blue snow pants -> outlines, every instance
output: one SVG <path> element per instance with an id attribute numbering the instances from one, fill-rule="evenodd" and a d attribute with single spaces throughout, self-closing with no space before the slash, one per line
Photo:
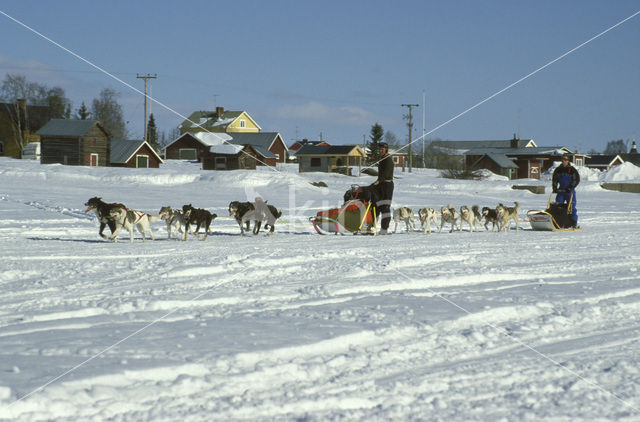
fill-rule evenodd
<path id="1" fill-rule="evenodd" d="M 576 207 L 577 200 L 576 199 L 575 190 L 571 190 L 570 192 L 558 192 L 556 198 L 556 202 L 561 204 L 568 203 L 571 199 L 571 217 L 577 224 L 578 218 Z"/>

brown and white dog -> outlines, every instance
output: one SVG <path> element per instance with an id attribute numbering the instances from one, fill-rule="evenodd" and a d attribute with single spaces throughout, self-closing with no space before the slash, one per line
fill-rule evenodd
<path id="1" fill-rule="evenodd" d="M 195 208 L 190 204 L 182 206 L 183 215 L 185 219 L 185 228 L 183 240 L 187 240 L 189 231 L 199 239 L 199 235 L 198 233 L 201 226 L 205 228 L 205 233 L 202 240 L 206 240 L 209 233 L 213 233 L 210 230 L 210 226 L 212 222 L 217 216 L 217 214 L 213 214 L 207 210 L 200 208 Z M 191 224 L 196 225 L 196 229 L 193 232 L 189 227 Z"/>
<path id="2" fill-rule="evenodd" d="M 518 222 L 518 214 L 520 207 L 519 202 L 514 202 L 515 206 L 513 207 L 507 207 L 502 204 L 499 204 L 496 209 L 498 216 L 498 221 L 499 225 L 498 227 L 498 231 L 506 231 L 510 229 L 509 222 L 512 219 L 515 223 L 517 232 L 519 227 Z"/>
<path id="3" fill-rule="evenodd" d="M 407 207 L 395 208 L 393 214 L 393 220 L 395 223 L 393 233 L 396 233 L 397 228 L 400 222 L 404 222 L 406 226 L 406 230 L 407 234 L 411 233 L 414 229 L 414 214 L 412 209 Z"/>
<path id="4" fill-rule="evenodd" d="M 491 208 L 484 206 L 486 207 L 483 207 L 481 212 L 482 216 L 484 219 L 484 226 L 487 231 L 488 231 L 488 223 L 492 223 L 492 231 L 494 230 L 497 225 L 499 228 L 498 214 L 496 210 L 496 209 Z"/>
<path id="5" fill-rule="evenodd" d="M 110 216 L 111 209 L 120 208 L 126 209 L 125 205 L 118 203 L 106 203 L 99 197 L 92 197 L 84 205 L 88 207 L 84 212 L 89 212 L 90 210 L 94 210 L 100 223 L 99 234 L 102 238 L 107 238 L 107 236 L 103 234 L 104 228 L 108 225 L 112 234 L 113 234 L 116 229 L 116 225 L 114 221 Z"/>
<path id="6" fill-rule="evenodd" d="M 433 221 L 436 227 L 438 226 L 436 209 L 430 208 L 423 208 L 418 211 L 419 219 L 421 223 L 421 229 L 424 229 L 424 234 L 431 233 L 431 221 Z"/>
<path id="7" fill-rule="evenodd" d="M 116 229 L 109 239 L 117 243 L 117 236 L 122 229 L 125 228 L 129 231 L 130 237 L 130 242 L 133 242 L 133 236 L 134 226 L 142 235 L 142 241 L 146 242 L 145 233 L 148 231 L 152 240 L 156 240 L 150 225 L 150 221 L 155 221 L 160 219 L 160 215 L 153 215 L 153 216 L 141 211 L 116 207 L 110 211 L 110 217 L 115 221 Z"/>
<path id="8" fill-rule="evenodd" d="M 441 222 L 439 232 L 441 232 L 443 227 L 445 223 L 451 223 L 451 228 L 450 232 L 451 234 L 456 226 L 457 228 L 457 220 L 459 216 L 458 212 L 452 204 L 448 205 L 440 209 L 441 218 Z"/>
<path id="9" fill-rule="evenodd" d="M 472 210 L 467 207 L 468 206 L 463 205 L 460 209 L 460 224 L 459 231 L 462 231 L 463 225 L 466 222 L 469 226 L 469 232 L 471 232 L 475 229 L 476 233 L 478 231 L 476 223 L 476 213 Z M 477 206 L 473 206 L 476 208 L 477 210 Z"/>

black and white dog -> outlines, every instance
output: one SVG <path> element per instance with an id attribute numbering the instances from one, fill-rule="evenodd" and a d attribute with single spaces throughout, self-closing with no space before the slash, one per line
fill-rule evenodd
<path id="1" fill-rule="evenodd" d="M 104 228 L 108 225 L 112 235 L 116 229 L 116 223 L 110 215 L 111 211 L 117 208 L 127 209 L 124 205 L 119 203 L 106 203 L 99 197 L 92 197 L 84 205 L 88 207 L 84 212 L 88 212 L 93 209 L 100 223 L 99 234 L 101 237 L 107 239 L 107 236 L 103 234 Z"/>
<path id="2" fill-rule="evenodd" d="M 250 231 L 250 222 L 253 216 L 254 206 L 251 202 L 232 201 L 229 205 L 229 215 L 235 218 L 241 229 L 241 234 L 244 234 L 246 225 L 246 231 Z"/>
<path id="3" fill-rule="evenodd" d="M 199 235 L 198 233 L 201 226 L 205 227 L 205 233 L 202 240 L 205 240 L 210 232 L 210 226 L 212 222 L 217 216 L 217 214 L 213 214 L 207 210 L 200 208 L 195 208 L 190 204 L 182 206 L 183 215 L 186 220 L 184 236 L 182 240 L 187 240 L 188 234 L 190 231 L 199 239 Z M 191 231 L 189 226 L 192 225 L 196 225 L 195 231 Z"/>
<path id="4" fill-rule="evenodd" d="M 484 218 L 484 226 L 487 231 L 488 231 L 488 223 L 492 223 L 492 231 L 494 230 L 497 225 L 499 228 L 498 215 L 498 214 L 496 210 L 485 206 L 485 207 L 482 208 L 482 212 L 481 213 Z"/>

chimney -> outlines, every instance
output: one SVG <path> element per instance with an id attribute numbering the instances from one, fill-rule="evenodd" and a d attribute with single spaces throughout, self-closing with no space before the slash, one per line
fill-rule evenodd
<path id="1" fill-rule="evenodd" d="M 510 147 L 513 148 L 520 148 L 520 139 L 517 138 L 515 133 L 512 140 L 511 138 L 510 145 Z"/>
<path id="2" fill-rule="evenodd" d="M 216 113 L 218 118 L 221 118 L 224 111 L 224 108 L 222 107 L 216 107 Z"/>
<path id="3" fill-rule="evenodd" d="M 629 152 L 631 154 L 638 154 L 638 152 L 637 150 L 635 141 L 633 141 L 632 144 L 631 148 Z"/>

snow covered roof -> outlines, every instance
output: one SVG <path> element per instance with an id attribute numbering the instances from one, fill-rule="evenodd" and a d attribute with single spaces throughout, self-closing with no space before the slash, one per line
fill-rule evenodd
<path id="1" fill-rule="evenodd" d="M 221 145 L 215 145 L 210 147 L 209 151 L 214 154 L 233 155 L 237 154 L 245 148 L 241 145 L 227 144 L 223 144 Z"/>
<path id="2" fill-rule="evenodd" d="M 204 144 L 209 146 L 220 145 L 224 144 L 227 142 L 231 141 L 232 137 L 226 133 L 204 132 L 194 132 L 190 134 Z"/>

